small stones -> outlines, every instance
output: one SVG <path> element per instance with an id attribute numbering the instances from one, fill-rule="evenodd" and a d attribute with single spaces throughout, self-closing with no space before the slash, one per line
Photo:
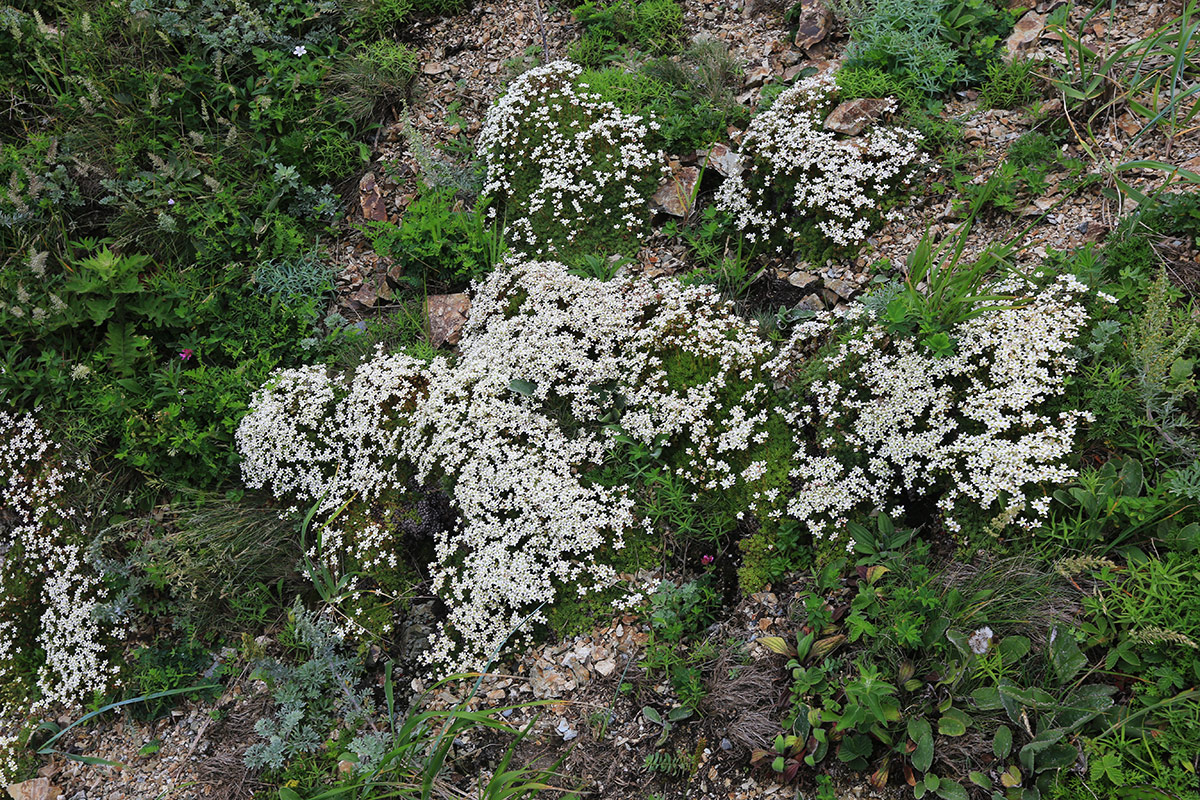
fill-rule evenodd
<path id="1" fill-rule="evenodd" d="M 705 166 L 710 166 L 719 174 L 724 177 L 732 177 L 743 172 L 744 166 L 741 156 L 722 143 L 715 143 L 709 147 L 705 157 Z"/>
<path id="2" fill-rule="evenodd" d="M 790 274 L 787 278 L 787 282 L 796 288 L 803 289 L 812 287 L 820 280 L 819 277 L 811 273 L 803 271 L 797 271 Z"/>
<path id="3" fill-rule="evenodd" d="M 772 71 L 766 67 L 759 66 L 746 70 L 744 85 L 746 89 L 752 89 L 761 87 L 772 75 Z"/>

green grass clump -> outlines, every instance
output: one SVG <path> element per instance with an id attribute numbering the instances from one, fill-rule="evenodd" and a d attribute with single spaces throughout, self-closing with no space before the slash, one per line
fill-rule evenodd
<path id="1" fill-rule="evenodd" d="M 574 15 L 584 28 L 585 34 L 622 44 L 635 46 L 644 52 L 663 53 L 677 49 L 682 38 L 682 9 L 676 0 L 617 0 L 613 2 L 602 0 L 587 0 L 574 10 Z M 589 49 L 597 48 L 597 44 L 588 44 Z"/>

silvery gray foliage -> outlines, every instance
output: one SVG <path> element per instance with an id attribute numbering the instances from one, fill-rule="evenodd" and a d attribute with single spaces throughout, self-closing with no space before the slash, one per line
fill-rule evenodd
<path id="1" fill-rule="evenodd" d="M 258 719 L 255 731 L 265 740 L 250 746 L 245 753 L 244 762 L 250 768 L 282 768 L 290 758 L 319 750 L 335 725 L 345 726 L 352 730 L 370 721 L 374 708 L 370 693 L 357 688 L 363 678 L 363 666 L 359 660 L 345 653 L 342 640 L 331 622 L 305 609 L 297 602 L 291 613 L 296 639 L 311 650 L 308 660 L 295 666 L 272 660 L 259 663 L 251 677 L 267 681 L 273 688 L 273 698 L 277 706 L 275 716 Z"/>

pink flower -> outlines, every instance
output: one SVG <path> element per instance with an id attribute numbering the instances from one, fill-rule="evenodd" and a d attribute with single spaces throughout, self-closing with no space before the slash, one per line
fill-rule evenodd
<path id="1" fill-rule="evenodd" d="M 711 555 L 703 555 L 701 561 L 703 565 L 708 565 L 714 563 L 715 557 Z"/>
<path id="2" fill-rule="evenodd" d="M 189 361 L 192 357 L 194 353 L 192 349 L 188 348 L 184 348 L 179 354 L 180 359 L 184 362 Z"/>

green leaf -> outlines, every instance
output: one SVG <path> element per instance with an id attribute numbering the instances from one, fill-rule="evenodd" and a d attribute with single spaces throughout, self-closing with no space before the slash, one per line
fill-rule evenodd
<path id="1" fill-rule="evenodd" d="M 645 706 L 642 710 L 643 716 L 648 720 L 656 724 L 661 725 L 663 724 L 663 720 L 659 712 L 651 706 Z"/>
<path id="2" fill-rule="evenodd" d="M 1178 800 L 1177 796 L 1158 788 L 1146 785 L 1123 786 L 1113 789 L 1113 800 Z"/>
<path id="3" fill-rule="evenodd" d="M 1038 734 L 1020 750 L 1019 757 L 1022 765 L 1031 773 L 1034 769 L 1034 760 L 1037 755 L 1048 749 L 1062 739 L 1065 732 L 1061 729 L 1053 729 Z"/>
<path id="4" fill-rule="evenodd" d="M 931 766 L 934 753 L 934 743 L 931 726 L 928 721 L 922 718 L 909 719 L 908 730 L 909 738 L 916 743 L 916 748 L 911 756 L 912 767 L 922 772 L 927 772 Z"/>
<path id="5" fill-rule="evenodd" d="M 997 646 L 1005 665 L 1010 665 L 1014 664 L 1030 652 L 1031 648 L 1031 641 L 1027 637 L 1015 635 L 1013 636 L 1008 636 L 1001 640 Z"/>
<path id="6" fill-rule="evenodd" d="M 280 800 L 303 800 L 303 798 L 296 792 L 290 788 L 282 787 L 279 790 Z"/>
<path id="7" fill-rule="evenodd" d="M 1006 759 L 1011 752 L 1013 741 L 1013 736 L 1012 731 L 1007 725 L 1000 725 L 994 735 L 993 744 L 993 753 L 999 759 Z"/>
<path id="8" fill-rule="evenodd" d="M 992 780 L 986 775 L 977 771 L 971 771 L 968 775 L 969 780 L 976 785 L 986 789 L 992 788 L 993 784 Z"/>
<path id="9" fill-rule="evenodd" d="M 532 396 L 536 390 L 536 383 L 531 381 L 520 379 L 513 379 L 510 383 L 508 388 L 512 391 L 527 397 Z"/>
<path id="10" fill-rule="evenodd" d="M 979 710 L 986 711 L 998 710 L 1004 707 L 999 690 L 992 687 L 980 687 L 971 693 L 972 698 Z"/>
<path id="11" fill-rule="evenodd" d="M 1049 656 L 1052 668 L 1061 684 L 1069 682 L 1083 667 L 1087 663 L 1087 659 L 1080 650 L 1071 631 L 1060 625 L 1055 625 L 1051 632 L 1049 651 Z"/>
<path id="12" fill-rule="evenodd" d="M 792 651 L 791 645 L 781 637 L 773 636 L 759 638 L 758 642 L 765 647 L 775 653 L 782 655 L 790 655 Z"/>
<path id="13" fill-rule="evenodd" d="M 969 716 L 960 710 L 955 708 L 948 708 L 939 719 L 938 724 L 938 734 L 954 737 L 961 736 L 965 734 L 972 721 Z"/>
<path id="14" fill-rule="evenodd" d="M 965 787 L 955 781 L 949 780 L 940 781 L 940 783 L 936 789 L 937 795 L 945 800 L 968 800 L 968 795 Z"/>
<path id="15" fill-rule="evenodd" d="M 1063 701 L 1062 708 L 1055 718 L 1055 726 L 1071 730 L 1078 728 L 1113 707 L 1114 703 L 1112 696 L 1116 690 L 1113 686 L 1098 684 L 1089 684 L 1078 688 Z"/>
<path id="16" fill-rule="evenodd" d="M 136 371 L 138 361 L 144 354 L 149 342 L 147 337 L 136 334 L 133 323 L 120 324 L 115 322 L 110 322 L 107 330 L 105 353 L 110 359 L 113 371 L 122 377 L 131 378 Z"/>
<path id="17" fill-rule="evenodd" d="M 1074 746 L 1063 743 L 1055 743 L 1036 756 L 1036 761 L 1039 771 L 1069 768 L 1078 760 L 1079 753 Z"/>
<path id="18" fill-rule="evenodd" d="M 96 326 L 103 324 L 112 314 L 116 305 L 116 298 L 112 297 L 99 297 L 97 298 L 87 298 L 84 304 L 86 307 L 88 316 Z"/>

